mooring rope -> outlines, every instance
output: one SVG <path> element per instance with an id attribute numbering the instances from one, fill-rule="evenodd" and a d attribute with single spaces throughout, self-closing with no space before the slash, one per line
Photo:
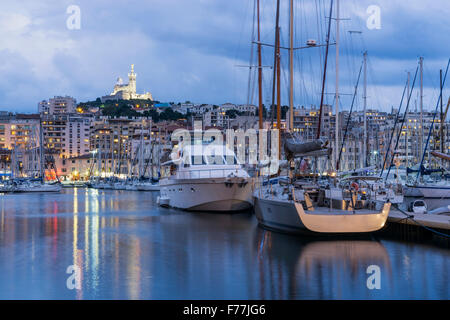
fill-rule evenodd
<path id="1" fill-rule="evenodd" d="M 450 235 L 448 234 L 443 233 L 426 226 L 419 222 L 414 219 L 414 215 L 409 214 L 398 207 L 398 205 L 393 205 L 396 209 L 405 215 L 406 215 L 406 218 L 402 219 L 403 220 L 411 219 L 413 222 L 429 231 L 444 237 L 450 238 Z"/>

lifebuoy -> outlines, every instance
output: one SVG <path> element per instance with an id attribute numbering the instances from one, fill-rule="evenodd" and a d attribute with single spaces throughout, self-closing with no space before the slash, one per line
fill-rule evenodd
<path id="1" fill-rule="evenodd" d="M 352 182 L 351 184 L 351 188 L 355 190 L 356 191 L 360 190 L 359 189 L 359 186 L 357 182 Z"/>

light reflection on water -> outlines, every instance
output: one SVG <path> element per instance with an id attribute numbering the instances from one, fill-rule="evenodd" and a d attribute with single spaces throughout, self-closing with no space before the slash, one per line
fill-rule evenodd
<path id="1" fill-rule="evenodd" d="M 190 213 L 160 208 L 155 205 L 156 193 L 85 189 L 64 189 L 62 194 L 20 194 L 0 195 L 0 299 L 450 299 L 449 275 L 450 250 L 424 244 L 415 244 L 384 239 L 342 240 L 331 239 L 323 240 L 278 234 L 258 228 L 255 217 L 248 213 L 230 215 L 224 214 Z M 369 290 L 366 285 L 368 266 L 376 264 L 381 268 L 381 290 Z M 71 265 L 81 266 L 81 290 L 68 290 L 66 268 Z"/>

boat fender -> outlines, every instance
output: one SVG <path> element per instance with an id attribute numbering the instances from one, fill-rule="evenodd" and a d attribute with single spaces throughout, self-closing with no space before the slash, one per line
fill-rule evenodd
<path id="1" fill-rule="evenodd" d="M 248 182 L 244 180 L 242 182 L 237 185 L 241 188 L 242 188 L 247 185 Z"/>

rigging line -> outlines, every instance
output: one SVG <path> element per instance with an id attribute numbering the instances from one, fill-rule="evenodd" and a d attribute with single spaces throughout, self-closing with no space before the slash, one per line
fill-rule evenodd
<path id="1" fill-rule="evenodd" d="M 408 114 L 408 111 L 410 103 L 411 96 L 412 96 L 415 85 L 416 80 L 418 71 L 419 70 L 419 66 L 417 66 L 412 86 L 409 93 L 408 98 L 403 117 L 401 122 L 401 126 L 398 133 L 395 145 L 394 151 L 398 149 L 398 145 L 402 131 L 403 131 L 402 128 L 405 123 L 406 118 Z M 389 176 L 392 165 L 393 164 L 394 156 L 392 156 L 391 159 L 386 178 Z"/>
<path id="2" fill-rule="evenodd" d="M 275 94 L 276 86 L 277 64 L 277 57 L 278 55 L 277 50 L 280 45 L 279 40 L 279 36 L 280 32 L 279 27 L 280 4 L 280 0 L 277 0 L 276 18 L 275 31 L 275 39 L 274 48 L 275 46 L 274 55 L 273 70 L 272 89 L 272 93 L 271 114 L 271 126 L 272 128 L 273 124 L 275 109 Z"/>
<path id="3" fill-rule="evenodd" d="M 369 70 L 369 76 L 370 80 L 369 80 L 372 84 L 371 89 L 370 89 L 377 102 L 377 107 L 379 111 L 381 109 L 381 105 L 379 97 L 381 96 L 378 94 L 377 93 L 377 84 L 379 83 L 377 80 L 376 75 L 372 62 L 371 56 L 368 54 L 367 53 L 367 58 Z"/>
<path id="4" fill-rule="evenodd" d="M 299 89 L 299 94 L 298 96 L 303 98 L 303 101 L 298 101 L 298 104 L 303 104 L 305 98 L 308 102 L 309 96 L 308 98 L 308 93 L 306 89 L 305 76 L 305 72 L 302 72 L 303 68 L 303 64 L 302 59 L 299 53 L 300 52 L 294 52 L 294 57 L 297 62 L 295 65 L 297 66 L 299 75 L 296 79 L 296 86 L 298 86 L 300 90 Z"/>
<path id="5" fill-rule="evenodd" d="M 287 68 L 284 67 L 284 60 L 280 58 L 280 68 L 282 72 L 283 75 L 284 85 L 287 95 L 285 96 L 289 97 L 289 84 L 288 86 L 289 80 L 288 82 Z"/>
<path id="6" fill-rule="evenodd" d="M 341 147 L 339 153 L 336 169 L 339 170 L 340 166 L 340 162 L 343 149 L 345 142 L 347 136 L 348 128 L 350 121 L 356 96 L 357 96 L 357 91 L 364 62 L 362 62 L 359 72 L 357 80 L 355 87 L 351 105 L 344 134 L 342 138 L 342 142 Z"/>
<path id="7" fill-rule="evenodd" d="M 327 41 L 325 60 L 323 76 L 322 87 L 321 100 L 319 114 L 318 122 L 317 139 L 321 138 L 320 137 L 320 134 L 322 117 L 323 103 L 325 86 L 326 82 L 326 71 L 327 67 L 328 53 L 330 36 L 331 24 L 332 14 L 333 4 L 333 0 L 331 0 L 330 9 L 329 19 L 327 37 L 326 43 Z"/>
<path id="8" fill-rule="evenodd" d="M 247 105 L 251 104 L 250 103 L 251 88 L 252 80 L 252 66 L 254 65 L 253 56 L 254 47 L 253 42 L 255 39 L 255 27 L 256 7 L 256 0 L 254 0 L 253 13 L 252 29 L 251 38 L 250 52 L 249 65 L 248 86 L 247 84 Z"/>
<path id="9" fill-rule="evenodd" d="M 317 34 L 317 38 L 318 36 L 319 43 L 322 43 L 321 38 L 322 40 L 321 35 L 322 35 L 320 27 L 320 21 L 319 19 L 320 15 L 318 5 L 318 0 L 316 0 L 315 3 L 316 22 Z M 322 52 L 323 48 L 319 48 L 319 62 L 320 70 L 322 70 L 322 57 L 323 53 Z"/>
<path id="10" fill-rule="evenodd" d="M 234 55 L 234 60 L 238 60 L 239 53 L 243 51 L 241 51 L 241 46 L 243 34 L 244 27 L 247 21 L 247 13 L 249 9 L 250 2 L 247 2 L 247 4 L 244 11 L 243 12 L 243 19 L 240 19 L 241 25 L 240 23 L 240 28 L 237 47 L 235 52 Z M 234 94 L 235 101 L 237 97 L 237 85 L 236 87 L 237 79 L 237 73 L 235 69 L 233 69 L 233 78 L 234 78 L 232 91 Z M 243 99 L 240 93 L 239 95 L 239 99 Z"/>
<path id="11" fill-rule="evenodd" d="M 409 214 L 403 210 L 397 205 L 399 204 L 394 204 L 394 207 L 400 212 L 406 216 L 407 217 L 403 219 L 405 220 L 409 219 L 418 225 L 424 228 L 429 231 L 444 237 L 450 238 L 450 234 L 446 234 L 438 231 L 432 228 L 426 226 L 418 221 L 414 219 L 414 215 L 410 214 Z"/>
<path id="12" fill-rule="evenodd" d="M 317 22 L 319 26 L 319 32 L 318 36 L 322 44 L 329 36 L 329 33 L 327 32 L 328 28 L 328 19 L 325 18 L 328 12 L 326 7 L 323 1 L 319 1 L 318 4 L 319 11 L 318 12 Z M 316 73 L 318 73 L 317 81 L 312 82 L 313 84 L 312 88 L 313 92 L 321 92 L 322 88 L 322 79 L 324 75 L 324 71 L 325 67 L 324 65 L 325 55 L 327 51 L 326 47 L 320 47 L 319 50 L 321 59 L 319 62 L 320 69 L 316 71 L 314 69 L 314 78 Z M 313 100 L 316 105 L 316 94 L 314 94 L 314 99 L 311 95 L 311 103 Z M 326 86 L 324 90 L 327 90 Z M 311 58 L 310 63 L 311 65 Z M 327 84 L 324 85 L 327 86 Z"/>
<path id="13" fill-rule="evenodd" d="M 415 182 L 416 184 L 419 177 L 422 170 L 422 167 L 426 151 L 427 151 L 430 137 L 432 132 L 436 116 L 438 112 L 439 105 L 442 98 L 442 94 L 440 92 L 439 97 L 436 106 L 435 111 L 433 116 L 433 120 L 430 126 L 430 128 L 425 147 L 420 164 L 418 172 L 416 178 Z M 443 79 L 442 84 L 442 88 L 444 88 L 450 63 L 450 59 L 449 58 L 447 65 L 444 78 Z"/>

